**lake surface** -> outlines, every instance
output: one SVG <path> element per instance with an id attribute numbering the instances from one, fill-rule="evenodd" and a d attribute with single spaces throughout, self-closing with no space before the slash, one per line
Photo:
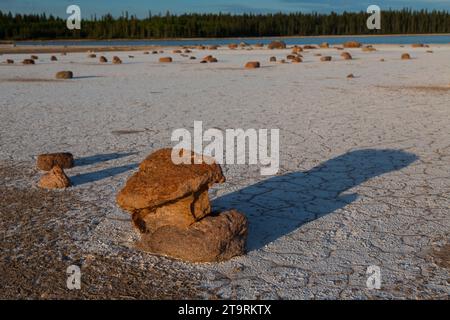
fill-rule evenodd
<path id="1" fill-rule="evenodd" d="M 165 40 L 99 40 L 73 41 L 69 40 L 51 41 L 28 41 L 18 42 L 17 45 L 35 45 L 50 46 L 55 45 L 78 46 L 149 46 L 153 45 L 158 46 L 189 46 L 202 44 L 207 45 L 217 44 L 218 45 L 226 45 L 232 43 L 236 43 L 245 42 L 249 44 L 253 44 L 260 43 L 267 44 L 274 40 L 281 39 L 288 45 L 301 44 L 319 44 L 326 41 L 330 44 L 341 44 L 346 41 L 352 40 L 356 40 L 364 44 L 411 44 L 415 43 L 438 44 L 450 44 L 450 35 L 408 35 L 406 36 L 360 36 L 338 37 L 304 37 L 278 38 L 274 37 L 262 38 L 234 38 L 212 39 L 187 39 Z"/>

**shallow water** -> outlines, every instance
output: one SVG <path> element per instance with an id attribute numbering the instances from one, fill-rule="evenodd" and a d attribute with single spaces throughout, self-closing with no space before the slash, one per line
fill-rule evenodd
<path id="1" fill-rule="evenodd" d="M 50 46 L 54 45 L 81 46 L 146 46 L 150 45 L 167 46 L 180 46 L 204 44 L 205 45 L 215 44 L 220 45 L 226 45 L 230 43 L 239 43 L 244 41 L 249 44 L 253 44 L 260 43 L 267 44 L 276 39 L 272 37 L 270 38 L 237 38 L 215 39 L 194 39 L 190 40 L 186 39 L 168 40 L 97 40 L 75 41 L 71 40 L 55 41 L 26 41 L 18 43 L 18 45 L 37 45 Z M 450 35 L 409 35 L 407 36 L 360 36 L 338 37 L 303 37 L 282 38 L 288 45 L 299 44 L 318 44 L 324 42 L 331 44 L 340 44 L 346 41 L 352 40 L 356 40 L 364 44 L 409 44 L 418 43 L 441 44 L 446 44 L 450 43 Z"/>

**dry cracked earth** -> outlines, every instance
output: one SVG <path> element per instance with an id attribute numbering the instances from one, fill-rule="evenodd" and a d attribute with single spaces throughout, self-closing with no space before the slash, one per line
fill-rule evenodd
<path id="1" fill-rule="evenodd" d="M 297 65 L 274 65 L 251 71 L 242 69 L 243 62 L 253 60 L 267 61 L 274 52 L 262 50 L 232 52 L 222 49 L 211 53 L 218 57 L 220 63 L 208 66 L 182 60 L 163 66 L 136 52 L 134 60 L 118 66 L 87 64 L 84 54 L 69 54 L 56 64 L 40 63 L 30 68 L 0 66 L 0 144 L 0 273 L 0 298 L 173 299 L 179 298 L 224 299 L 448 299 L 450 275 L 450 118 L 448 82 L 450 47 L 433 47 L 433 56 L 417 48 L 411 61 L 400 61 L 401 47 L 378 47 L 374 53 L 351 52 L 355 60 L 320 63 L 312 52 L 304 52 L 304 63 Z M 128 215 L 115 206 L 114 197 L 139 163 L 152 151 L 170 145 L 170 134 L 174 128 L 192 128 L 194 120 L 202 120 L 205 128 L 280 128 L 280 172 L 272 177 L 262 177 L 258 166 L 223 165 L 227 182 L 211 189 L 214 210 L 235 208 L 247 215 L 250 225 L 247 255 L 219 264 L 189 264 L 143 253 L 132 247 L 136 236 Z M 68 151 L 76 156 L 76 167 L 66 171 L 75 186 L 63 191 L 42 191 L 35 186 L 41 174 L 35 168 L 35 156 L 41 152 Z M 82 290 L 68 290 L 66 268 L 71 265 L 81 266 Z M 81 77 L 69 82 L 39 81 L 64 68 L 72 70 Z M 379 266 L 381 274 L 381 288 L 375 291 L 366 286 L 368 266 Z M 337 59 L 339 52 L 321 50 Z M 348 73 L 355 73 L 355 80 L 344 79 Z M 17 81 L 26 77 L 37 81 Z"/>

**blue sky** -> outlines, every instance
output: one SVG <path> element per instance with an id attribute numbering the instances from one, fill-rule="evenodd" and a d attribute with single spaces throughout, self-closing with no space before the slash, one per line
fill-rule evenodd
<path id="1" fill-rule="evenodd" d="M 234 0 L 0 0 L 0 10 L 16 13 L 38 13 L 45 12 L 60 16 L 67 16 L 65 12 L 68 5 L 73 4 L 79 5 L 82 11 L 82 16 L 87 17 L 95 13 L 99 16 L 109 12 L 116 16 L 125 11 L 136 14 L 140 17 L 146 16 L 149 9 L 155 14 L 164 13 L 168 10 L 173 13 L 196 12 L 219 12 L 240 14 L 246 12 L 257 13 L 280 12 L 292 12 L 299 11 L 308 12 L 315 11 L 319 12 L 342 11 L 357 11 L 364 10 L 371 4 L 377 4 L 383 9 L 394 9 L 406 7 L 418 9 L 424 8 L 431 9 L 441 9 L 450 10 L 450 0 L 333 0 L 248 0 L 244 1 Z"/>

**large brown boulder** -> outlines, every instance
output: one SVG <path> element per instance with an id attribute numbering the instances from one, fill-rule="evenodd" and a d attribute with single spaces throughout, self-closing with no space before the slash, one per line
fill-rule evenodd
<path id="1" fill-rule="evenodd" d="M 245 253 L 246 249 L 246 241 L 248 230 L 247 218 L 242 214 L 234 210 L 230 210 L 216 215 L 211 215 L 187 228 L 182 228 L 174 226 L 167 226 L 159 228 L 155 232 L 144 234 L 138 244 L 138 248 L 151 253 L 167 256 L 192 262 L 220 262 Z"/>
<path id="2" fill-rule="evenodd" d="M 55 166 L 57 165 L 65 169 L 72 168 L 74 165 L 74 159 L 72 154 L 70 153 L 51 153 L 49 154 L 42 154 L 38 156 L 37 161 L 37 165 L 38 169 L 45 171 L 49 171 L 50 170 Z"/>
<path id="3" fill-rule="evenodd" d="M 73 72 L 71 71 L 59 71 L 61 72 L 57 72 L 55 76 L 57 80 L 58 79 L 72 79 L 73 77 Z"/>
<path id="4" fill-rule="evenodd" d="M 182 227 L 186 227 L 208 215 L 211 211 L 208 195 L 208 188 L 215 183 L 221 183 L 225 181 L 220 165 L 214 163 L 208 164 L 204 161 L 199 164 L 174 164 L 171 157 L 173 150 L 168 148 L 156 151 L 149 156 L 140 164 L 139 171 L 132 176 L 117 196 L 117 203 L 123 209 L 131 213 L 135 226 L 143 233 L 151 232 L 164 225 L 172 225 Z M 188 157 L 190 152 L 191 163 L 200 156 L 186 150 Z"/>
<path id="5" fill-rule="evenodd" d="M 359 48 L 363 45 L 360 42 L 356 41 L 348 41 L 343 44 L 344 48 Z"/>
<path id="6" fill-rule="evenodd" d="M 282 41 L 273 41 L 268 45 L 268 49 L 285 49 L 286 47 L 286 43 Z"/>
<path id="7" fill-rule="evenodd" d="M 61 189 L 66 188 L 71 186 L 71 184 L 70 180 L 66 175 L 61 167 L 57 165 L 55 165 L 48 173 L 42 176 L 40 180 L 38 185 L 40 188 L 49 189 Z"/>

